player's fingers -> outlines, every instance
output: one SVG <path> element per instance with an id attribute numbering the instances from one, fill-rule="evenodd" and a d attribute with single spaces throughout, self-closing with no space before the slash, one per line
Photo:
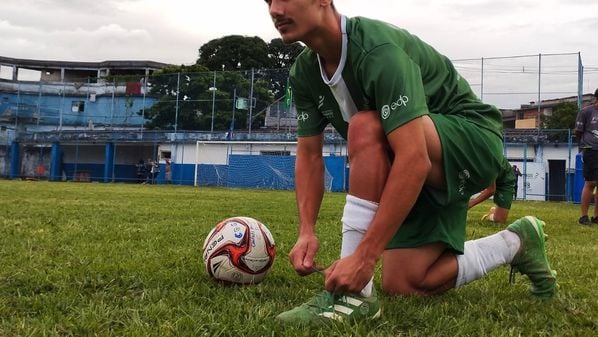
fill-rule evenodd
<path id="1" fill-rule="evenodd" d="M 338 262 L 338 261 L 339 260 L 335 261 L 326 269 L 326 274 L 330 275 L 331 274 L 332 274 L 335 269 Z"/>
<path id="2" fill-rule="evenodd" d="M 288 257 L 291 264 L 297 273 L 302 276 L 306 275 L 306 270 L 304 269 L 303 262 L 303 254 L 299 253 L 296 249 L 293 249 L 291 253 L 290 253 Z"/>
<path id="3" fill-rule="evenodd" d="M 303 266 L 310 270 L 313 269 L 314 265 L 314 259 L 317 252 L 317 248 L 315 248 L 312 246 L 308 246 L 305 252 L 305 254 L 303 258 Z"/>
<path id="4" fill-rule="evenodd" d="M 325 280 L 325 289 L 330 292 L 335 293 L 336 285 L 336 280 L 334 276 L 334 271 L 336 267 L 337 261 L 334 261 L 328 268 L 324 270 Z"/>

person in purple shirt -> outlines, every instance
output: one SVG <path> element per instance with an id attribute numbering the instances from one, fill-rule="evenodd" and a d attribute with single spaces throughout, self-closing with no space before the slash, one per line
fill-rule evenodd
<path id="1" fill-rule="evenodd" d="M 598 184 L 598 88 L 594 94 L 593 103 L 580 111 L 577 117 L 575 127 L 575 131 L 580 151 L 582 151 L 583 159 L 583 167 L 584 185 L 581 196 L 581 215 L 578 221 L 583 225 L 587 225 L 598 224 L 598 207 L 594 208 L 593 216 L 589 219 L 588 214 L 590 201 L 594 198 L 597 203 L 598 199 L 593 193 Z"/>

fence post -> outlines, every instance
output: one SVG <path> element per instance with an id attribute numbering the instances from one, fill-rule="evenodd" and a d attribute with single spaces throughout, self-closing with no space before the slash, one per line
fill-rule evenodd
<path id="1" fill-rule="evenodd" d="M 108 182 L 110 182 L 113 174 L 114 152 L 114 143 L 108 142 L 107 142 L 105 146 L 105 153 L 104 170 L 104 174 L 103 181 L 107 183 Z"/>
<path id="2" fill-rule="evenodd" d="M 17 178 L 20 174 L 20 144 L 14 140 L 11 145 L 11 153 L 10 168 L 10 172 L 9 176 L 12 180 L 13 179 Z"/>
<path id="3" fill-rule="evenodd" d="M 59 142 L 54 142 L 52 145 L 51 155 L 50 174 L 49 181 L 56 181 L 60 180 L 61 167 L 62 165 L 61 147 Z"/>

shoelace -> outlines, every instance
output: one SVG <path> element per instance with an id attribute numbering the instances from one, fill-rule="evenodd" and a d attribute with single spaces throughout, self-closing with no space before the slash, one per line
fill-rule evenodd
<path id="1" fill-rule="evenodd" d="M 516 270 L 512 265 L 510 269 L 509 282 L 511 284 L 515 284 Z"/>
<path id="2" fill-rule="evenodd" d="M 318 294 L 317 294 L 315 298 L 306 305 L 317 309 L 320 309 L 325 306 L 327 307 L 330 303 L 329 299 L 331 298 L 332 300 L 330 307 L 332 308 L 332 312 L 333 314 L 337 314 L 336 307 L 335 309 L 335 304 L 339 298 L 340 298 L 344 295 L 331 294 L 327 292 L 322 292 Z"/>
<path id="3" fill-rule="evenodd" d="M 315 296 L 312 300 L 305 304 L 310 307 L 318 308 L 329 305 L 329 299 L 331 296 L 329 293 L 325 292 L 321 292 Z M 332 304 L 336 298 L 332 294 Z"/>

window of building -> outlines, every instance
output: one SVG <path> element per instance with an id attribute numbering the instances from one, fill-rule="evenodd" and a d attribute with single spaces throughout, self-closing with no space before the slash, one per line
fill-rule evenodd
<path id="1" fill-rule="evenodd" d="M 72 112 L 84 112 L 84 108 L 85 102 L 83 101 L 73 101 L 72 104 Z"/>
<path id="2" fill-rule="evenodd" d="M 170 161 L 171 157 L 171 151 L 161 151 L 161 154 L 160 155 L 161 159 L 166 160 L 164 159 L 169 159 Z"/>
<path id="3" fill-rule="evenodd" d="M 12 67 L 4 66 L 5 65 L 0 65 L 0 78 L 3 79 L 12 80 Z"/>

